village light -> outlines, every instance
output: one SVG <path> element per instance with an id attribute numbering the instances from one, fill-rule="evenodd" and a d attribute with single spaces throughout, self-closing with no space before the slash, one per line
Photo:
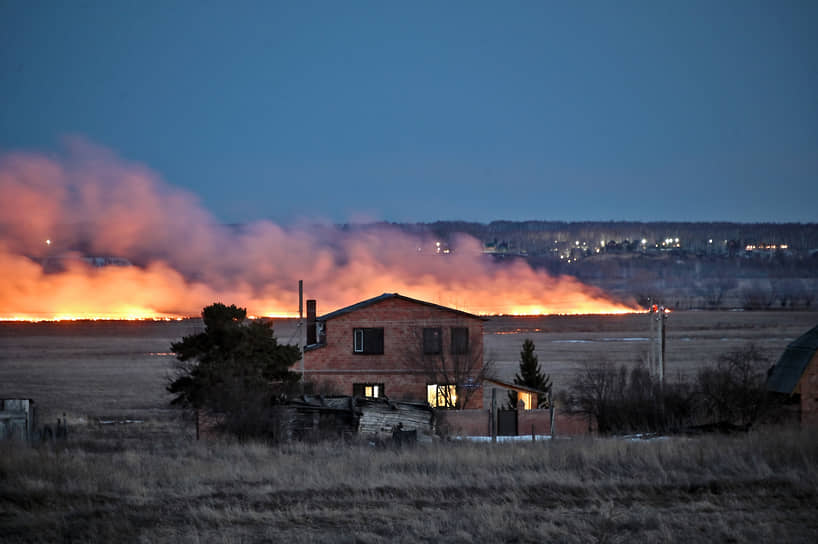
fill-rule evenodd
<path id="1" fill-rule="evenodd" d="M 52 243 L 50 239 L 48 239 L 45 241 L 46 245 L 51 245 L 51 243 Z"/>

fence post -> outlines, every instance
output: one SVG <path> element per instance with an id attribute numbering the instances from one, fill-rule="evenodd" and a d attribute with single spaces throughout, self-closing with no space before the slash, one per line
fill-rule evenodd
<path id="1" fill-rule="evenodd" d="M 497 416 L 496 393 L 497 388 L 493 386 L 491 394 L 491 421 L 490 419 L 491 438 L 492 442 L 496 442 L 497 438 Z"/>

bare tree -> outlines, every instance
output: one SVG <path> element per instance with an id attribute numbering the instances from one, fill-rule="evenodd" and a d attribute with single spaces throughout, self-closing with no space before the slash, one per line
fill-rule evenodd
<path id="1" fill-rule="evenodd" d="M 490 357 L 485 357 L 482 341 L 469 341 L 468 334 L 470 330 L 465 323 L 453 325 L 447 322 L 448 327 L 436 326 L 414 328 L 413 333 L 415 340 L 412 348 L 406 350 L 407 364 L 420 370 L 426 377 L 428 383 L 436 385 L 437 406 L 463 409 L 475 395 L 481 393 L 483 380 L 494 376 L 494 360 Z"/>
<path id="2" fill-rule="evenodd" d="M 717 423 L 728 423 L 742 425 L 751 425 L 759 416 L 765 407 L 766 397 L 765 382 L 769 361 L 754 344 L 750 344 L 744 348 L 722 354 L 718 359 L 715 366 L 700 370 L 697 376 L 697 387 L 705 415 Z"/>
<path id="3" fill-rule="evenodd" d="M 643 365 L 637 365 L 629 369 L 624 365 L 616 366 L 604 360 L 594 364 L 586 364 L 571 385 L 566 402 L 570 412 L 586 415 L 590 422 L 595 422 L 597 430 L 601 433 L 626 432 L 662 432 L 678 430 L 689 423 L 693 415 L 693 395 L 688 384 L 682 382 L 661 384 Z"/>

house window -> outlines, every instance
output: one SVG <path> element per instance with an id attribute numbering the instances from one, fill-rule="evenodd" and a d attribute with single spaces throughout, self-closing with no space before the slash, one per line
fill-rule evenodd
<path id="1" fill-rule="evenodd" d="M 468 353 L 468 328 L 464 327 L 451 327 L 451 354 L 464 354 Z"/>
<path id="2" fill-rule="evenodd" d="M 521 400 L 523 403 L 523 409 L 528 410 L 537 409 L 537 404 L 538 398 L 536 394 L 529 392 L 517 392 L 518 405 Z"/>
<path id="3" fill-rule="evenodd" d="M 448 408 L 453 408 L 456 406 L 457 398 L 457 390 L 456 385 L 442 384 L 431 384 L 427 386 L 427 401 L 431 407 Z"/>
<path id="4" fill-rule="evenodd" d="M 384 387 L 383 383 L 378 384 L 368 383 L 353 383 L 353 396 L 375 398 L 380 398 L 385 396 Z"/>
<path id="5" fill-rule="evenodd" d="M 442 333 L 441 328 L 423 328 L 423 353 L 428 355 L 433 354 L 440 354 L 442 350 Z"/>
<path id="6" fill-rule="evenodd" d="M 355 328 L 353 336 L 353 349 L 354 353 L 367 354 L 384 354 L 384 328 Z"/>

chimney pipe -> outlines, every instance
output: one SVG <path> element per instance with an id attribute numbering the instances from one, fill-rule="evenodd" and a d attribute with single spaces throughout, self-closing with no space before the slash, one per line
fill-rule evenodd
<path id="1" fill-rule="evenodd" d="M 299 319 L 303 321 L 303 280 L 299 280 L 298 284 L 299 298 L 299 307 L 298 305 L 299 313 Z"/>
<path id="2" fill-rule="evenodd" d="M 316 325 L 316 300 L 311 299 L 306 301 L 307 314 L 306 331 L 306 345 L 312 345 L 317 343 Z"/>

